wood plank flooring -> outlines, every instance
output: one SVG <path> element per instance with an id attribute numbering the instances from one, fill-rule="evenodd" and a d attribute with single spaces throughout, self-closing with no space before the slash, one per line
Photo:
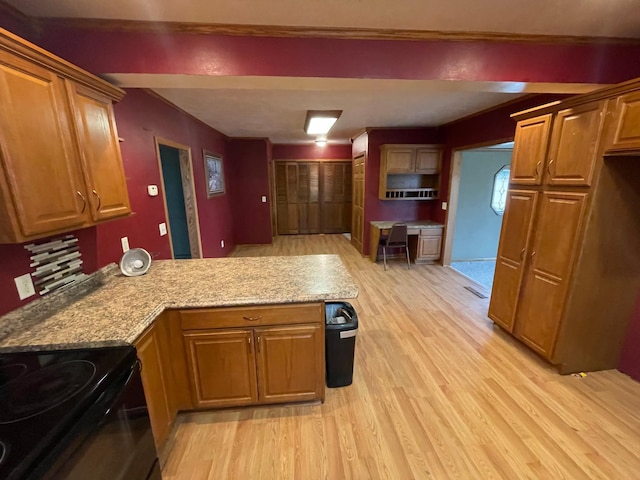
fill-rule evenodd
<path id="1" fill-rule="evenodd" d="M 167 449 L 163 475 L 165 480 L 202 479 L 216 480 L 345 479 L 640 479 L 640 385 L 618 371 L 591 373 L 586 377 L 561 376 L 545 362 L 505 334 L 487 318 L 488 299 L 480 299 L 463 287 L 469 284 L 464 277 L 442 266 L 420 265 L 408 270 L 402 260 L 391 261 L 389 271 L 360 256 L 343 235 L 279 236 L 273 246 L 239 247 L 234 256 L 286 255 L 338 253 L 360 287 L 360 295 L 353 302 L 360 319 L 353 385 L 327 391 L 325 404 L 255 408 L 182 414 Z"/>

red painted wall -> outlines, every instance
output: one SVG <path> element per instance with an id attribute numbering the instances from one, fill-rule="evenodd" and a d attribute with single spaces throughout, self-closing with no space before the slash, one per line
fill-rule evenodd
<path id="1" fill-rule="evenodd" d="M 272 153 L 274 160 L 288 160 L 331 159 L 346 159 L 350 160 L 352 157 L 352 148 L 350 144 L 328 145 L 321 147 L 314 144 L 310 145 L 286 144 L 274 144 Z"/>
<path id="2" fill-rule="evenodd" d="M 18 12 L 5 4 L 0 3 L 0 28 L 3 28 L 19 36 L 32 42 L 37 42 L 38 38 L 38 28 L 34 24 L 29 17 Z"/>
<path id="3" fill-rule="evenodd" d="M 631 319 L 618 368 L 624 373 L 629 375 L 636 380 L 640 381 L 640 294 L 635 310 Z"/>
<path id="4" fill-rule="evenodd" d="M 235 247 L 230 194 L 207 199 L 204 176 L 203 148 L 223 155 L 226 170 L 230 163 L 226 149 L 226 136 L 189 117 L 162 101 L 140 90 L 128 90 L 125 98 L 114 107 L 119 136 L 124 138 L 121 148 L 133 214 L 125 219 L 116 220 L 75 232 L 80 241 L 80 247 L 85 263 L 84 272 L 90 273 L 111 262 L 118 262 L 122 254 L 120 238 L 127 235 L 131 247 L 144 247 L 156 258 L 171 258 L 168 236 L 160 237 L 157 224 L 166 221 L 162 196 L 148 197 L 147 184 L 161 185 L 159 169 L 154 140 L 154 135 L 188 146 L 191 150 L 204 256 L 209 257 L 225 256 Z M 26 301 L 19 300 L 13 280 L 16 276 L 31 272 L 28 252 L 20 245 L 0 245 L 0 316 L 36 298 L 32 297 Z M 220 239 L 225 239 L 225 249 L 220 248 Z"/>
<path id="5" fill-rule="evenodd" d="M 357 78 L 433 79 L 450 80 L 536 82 L 615 83 L 640 76 L 639 45 L 581 45 L 492 42 L 336 39 L 306 38 L 250 37 L 157 32 L 92 31 L 80 28 L 50 26 L 45 29 L 44 43 L 49 49 L 90 71 L 101 73 L 165 73 L 207 75 L 248 75 Z"/>
<path id="6" fill-rule="evenodd" d="M 229 181 L 231 197 L 233 198 L 232 211 L 234 222 L 234 239 L 236 244 L 270 244 L 272 240 L 272 233 L 270 211 L 269 173 L 268 168 L 272 148 L 270 142 L 266 139 L 230 139 L 228 143 L 229 169 L 230 175 L 227 177 Z M 262 196 L 268 197 L 266 202 L 261 201 Z"/>

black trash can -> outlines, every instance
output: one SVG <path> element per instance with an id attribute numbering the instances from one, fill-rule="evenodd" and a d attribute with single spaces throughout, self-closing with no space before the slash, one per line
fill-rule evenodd
<path id="1" fill-rule="evenodd" d="M 326 302 L 325 336 L 326 356 L 326 383 L 329 388 L 346 386 L 352 384 L 355 347 L 358 324 L 357 315 L 352 305 L 346 302 Z"/>

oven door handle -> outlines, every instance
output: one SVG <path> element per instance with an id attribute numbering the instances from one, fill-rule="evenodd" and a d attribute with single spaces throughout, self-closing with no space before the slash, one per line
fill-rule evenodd
<path id="1" fill-rule="evenodd" d="M 108 420 L 108 418 L 113 409 L 114 405 L 117 405 L 119 399 L 128 387 L 137 369 L 140 373 L 142 369 L 140 360 L 136 359 L 135 363 L 131 367 L 126 380 L 119 386 L 117 395 L 110 395 L 109 401 L 102 401 L 105 396 L 110 392 L 106 391 L 103 393 L 96 402 L 96 404 L 107 404 L 109 405 L 102 417 L 98 425 L 101 428 Z"/>

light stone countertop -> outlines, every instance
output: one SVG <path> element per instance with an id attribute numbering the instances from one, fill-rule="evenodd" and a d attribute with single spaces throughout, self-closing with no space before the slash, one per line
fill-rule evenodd
<path id="1" fill-rule="evenodd" d="M 135 277 L 124 277 L 114 264 L 91 276 L 84 286 L 74 286 L 67 292 L 56 292 L 33 302 L 0 318 L 0 351 L 33 350 L 47 350 L 59 348 L 80 348 L 131 344 L 166 308 L 196 308 L 269 304 L 298 303 L 355 298 L 358 294 L 358 288 L 337 254 L 278 257 L 242 257 L 188 260 L 156 260 L 146 275 Z"/>

